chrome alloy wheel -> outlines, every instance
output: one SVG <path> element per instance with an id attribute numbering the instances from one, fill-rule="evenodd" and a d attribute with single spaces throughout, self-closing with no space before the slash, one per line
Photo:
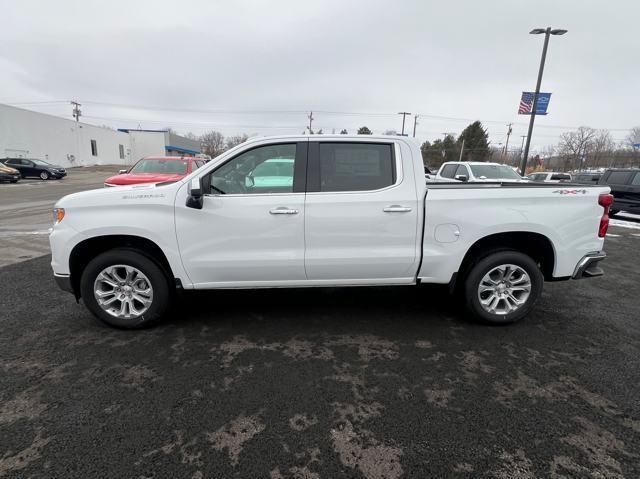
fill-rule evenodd
<path id="1" fill-rule="evenodd" d="M 153 300 L 153 290 L 150 280 L 138 269 L 128 265 L 112 265 L 102 270 L 97 276 L 94 283 L 94 296 L 99 306 L 106 312 L 115 317 L 125 319 L 136 319 L 145 313 L 151 305 Z"/>
<path id="2" fill-rule="evenodd" d="M 522 267 L 512 264 L 503 264 L 495 267 L 485 274 L 478 287 L 478 296 L 481 305 L 484 310 L 492 314 L 501 315 L 506 315 L 513 312 L 526 303 L 530 295 L 532 286 L 531 280 L 528 274 Z"/>

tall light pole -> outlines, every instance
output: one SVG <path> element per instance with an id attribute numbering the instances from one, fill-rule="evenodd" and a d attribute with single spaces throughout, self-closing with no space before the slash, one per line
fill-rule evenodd
<path id="1" fill-rule="evenodd" d="M 520 173 L 523 177 L 525 174 L 526 167 L 532 134 L 533 127 L 535 119 L 538 99 L 545 63 L 547 51 L 550 35 L 562 35 L 568 32 L 564 29 L 552 29 L 550 26 L 545 29 L 541 28 L 537 28 L 531 31 L 530 34 L 545 34 L 545 38 L 543 48 L 538 75 L 530 119 L 526 143 L 520 167 Z"/>

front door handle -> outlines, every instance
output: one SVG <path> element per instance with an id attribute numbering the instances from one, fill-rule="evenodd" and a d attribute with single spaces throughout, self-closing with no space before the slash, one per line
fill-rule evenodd
<path id="1" fill-rule="evenodd" d="M 399 205 L 391 205 L 384 208 L 383 209 L 384 212 L 409 212 L 413 209 L 411 207 L 407 207 Z"/>
<path id="2" fill-rule="evenodd" d="M 279 214 L 290 215 L 298 214 L 299 211 L 296 209 L 292 209 L 285 207 L 277 207 L 279 208 L 274 208 L 269 210 L 269 213 L 273 215 Z"/>

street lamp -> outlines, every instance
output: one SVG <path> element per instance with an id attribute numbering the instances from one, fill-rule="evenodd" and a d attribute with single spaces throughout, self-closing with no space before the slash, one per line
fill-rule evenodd
<path id="1" fill-rule="evenodd" d="M 546 56 L 550 35 L 564 35 L 568 31 L 564 29 L 553 29 L 550 27 L 545 28 L 547 29 L 539 28 L 533 29 L 529 34 L 545 34 L 545 38 L 543 48 L 535 92 L 527 135 L 526 144 L 520 167 L 520 174 L 524 177 L 530 147 L 531 137 L 536 114 L 537 104 L 545 62 Z"/>

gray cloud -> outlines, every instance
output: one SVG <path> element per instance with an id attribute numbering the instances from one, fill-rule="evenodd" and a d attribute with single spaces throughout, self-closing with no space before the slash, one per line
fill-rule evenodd
<path id="1" fill-rule="evenodd" d="M 547 117 L 538 119 L 534 145 L 554 144 L 562 130 L 548 125 L 610 127 L 615 138 L 624 138 L 626 129 L 640 123 L 640 102 L 636 89 L 640 66 L 636 60 L 639 44 L 635 31 L 640 5 L 635 0 L 604 2 L 577 0 L 524 2 L 514 1 L 417 1 L 219 2 L 193 1 L 166 3 L 146 1 L 11 2 L 4 4 L 0 46 L 0 102 L 80 99 L 86 101 L 83 110 L 87 121 L 118 126 L 174 126 L 177 130 L 198 132 L 214 127 L 228 134 L 244 131 L 251 133 L 302 132 L 306 123 L 304 110 L 375 113 L 391 113 L 387 116 L 315 114 L 317 127 L 353 130 L 365 123 L 375 130 L 400 129 L 401 119 L 394 112 L 405 110 L 433 116 L 419 119 L 418 137 L 431 140 L 446 131 L 459 132 L 469 121 L 438 118 L 448 117 L 484 120 L 494 142 L 503 141 L 507 122 L 518 122 L 514 130 L 517 145 L 528 118 L 516 114 L 520 91 L 533 89 L 543 38 L 526 34 L 531 28 L 550 25 L 569 29 L 568 35 L 552 38 L 542 90 L 554 92 Z M 294 114 L 197 113 L 191 110 L 300 111 Z M 68 104 L 32 105 L 42 111 L 69 116 Z M 163 106 L 174 111 L 141 109 L 134 106 Z M 126 109 L 88 101 L 128 105 Z"/>

